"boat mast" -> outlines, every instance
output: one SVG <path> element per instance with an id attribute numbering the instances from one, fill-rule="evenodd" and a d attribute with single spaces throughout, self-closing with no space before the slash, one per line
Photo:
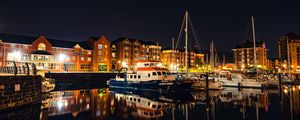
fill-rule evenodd
<path id="1" fill-rule="evenodd" d="M 291 73 L 290 70 L 291 72 L 290 66 L 291 68 L 290 57 L 290 53 L 289 42 L 288 38 L 289 40 L 288 36 L 286 36 L 287 44 L 287 53 L 288 61 L 287 59 L 288 65 L 288 69 L 289 77 L 291 77 Z"/>
<path id="2" fill-rule="evenodd" d="M 188 11 L 186 11 L 185 18 L 186 18 L 185 21 L 185 57 L 186 71 L 186 79 L 188 76 Z"/>
<path id="3" fill-rule="evenodd" d="M 174 70 L 175 67 L 173 66 L 175 66 L 173 61 L 174 47 L 174 36 L 172 39 L 172 45 L 171 58 L 171 63 L 172 67 L 171 70 Z M 175 59 L 176 61 L 176 58 Z"/>
<path id="4" fill-rule="evenodd" d="M 213 40 L 210 46 L 210 64 L 212 69 L 214 69 L 215 65 L 215 60 L 214 49 L 214 45 Z"/>
<path id="5" fill-rule="evenodd" d="M 256 69 L 256 63 L 257 65 L 256 60 L 256 42 L 255 31 L 254 22 L 254 18 L 255 17 L 251 16 L 252 20 L 252 28 L 253 42 L 254 56 L 254 66 Z"/>

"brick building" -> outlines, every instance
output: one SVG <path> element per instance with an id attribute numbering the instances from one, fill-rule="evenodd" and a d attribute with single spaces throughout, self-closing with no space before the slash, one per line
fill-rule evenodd
<path id="1" fill-rule="evenodd" d="M 0 60 L 2 61 L 0 65 L 6 64 L 5 61 L 11 61 L 26 62 L 35 63 L 38 69 L 38 70 L 49 71 L 49 70 L 54 71 L 106 71 L 110 71 L 110 52 L 109 43 L 105 37 L 101 37 L 97 40 L 91 40 L 91 37 L 89 40 L 85 41 L 78 42 L 70 41 L 63 40 L 49 39 L 44 36 L 34 37 L 8 34 L 0 33 Z M 109 56 L 107 56 L 106 60 L 102 60 L 98 61 L 93 59 L 96 53 L 95 51 L 102 51 Z M 93 47 L 103 43 L 104 49 L 106 44 L 107 48 L 102 50 L 94 49 L 96 47 Z M 95 69 L 99 68 L 99 64 L 105 64 L 107 65 L 106 69 Z"/>
<path id="2" fill-rule="evenodd" d="M 253 41 L 246 40 L 248 41 L 245 41 L 241 44 L 237 45 L 236 47 L 232 49 L 234 54 L 234 62 L 238 70 L 239 69 L 246 69 L 254 65 L 254 54 Z M 256 42 L 256 66 L 262 68 L 266 68 L 267 66 L 267 50 L 265 42 Z"/>
<path id="3" fill-rule="evenodd" d="M 135 63 L 140 60 L 161 60 L 161 46 L 157 43 L 152 42 L 148 41 L 148 42 L 141 40 L 129 38 L 125 38 L 124 37 L 117 39 L 112 42 L 111 41 L 112 60 L 112 69 L 117 70 L 121 67 L 124 66 L 128 66 L 126 67 L 132 68 L 134 64 Z"/>
<path id="4" fill-rule="evenodd" d="M 282 68 L 283 70 L 287 70 L 290 68 L 288 68 L 289 66 L 293 73 L 300 70 L 300 36 L 297 34 L 293 32 L 290 32 L 286 34 L 282 36 L 281 36 L 278 42 L 279 50 L 279 58 L 283 60 L 287 61 L 287 62 Z M 290 62 L 288 64 L 288 59 L 289 58 L 290 58 Z M 290 54 L 289 57 L 288 57 L 288 53 Z M 291 64 L 290 65 L 290 66 L 287 65 Z M 289 49 L 289 53 L 288 51 Z"/>
<path id="5" fill-rule="evenodd" d="M 162 51 L 162 60 L 164 64 L 165 67 L 171 70 L 175 70 L 180 68 L 184 68 L 186 66 L 185 51 L 183 50 L 174 50 L 167 48 Z M 196 62 L 203 62 L 204 60 L 204 54 L 193 52 L 195 51 L 188 51 L 188 62 L 189 68 L 195 68 L 198 63 Z"/>

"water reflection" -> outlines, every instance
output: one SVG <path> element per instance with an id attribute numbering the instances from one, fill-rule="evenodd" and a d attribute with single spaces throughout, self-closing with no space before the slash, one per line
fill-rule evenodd
<path id="1" fill-rule="evenodd" d="M 226 88 L 221 91 L 197 91 L 181 93 L 174 93 L 162 94 L 150 92 L 123 91 L 117 90 L 109 90 L 108 88 L 98 89 L 93 89 L 71 90 L 53 92 L 49 94 L 48 98 L 43 101 L 41 116 L 42 119 L 96 119 L 100 120 L 109 119 L 169 119 L 173 120 L 194 119 L 212 120 L 225 119 L 292 119 L 300 119 L 300 96 L 299 92 L 300 86 L 282 86 L 281 90 L 242 89 Z"/>

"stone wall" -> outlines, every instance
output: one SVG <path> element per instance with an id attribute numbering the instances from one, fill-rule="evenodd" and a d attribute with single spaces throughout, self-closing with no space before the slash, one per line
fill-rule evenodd
<path id="1" fill-rule="evenodd" d="M 1 76 L 0 79 L 0 111 L 2 111 L 15 108 L 17 107 L 21 107 L 21 106 L 39 102 L 41 101 L 41 87 L 42 77 L 38 75 L 32 76 L 34 75 L 28 75 L 30 76 L 23 75 L 25 76 Z"/>
<path id="2" fill-rule="evenodd" d="M 81 84 L 87 82 L 93 82 L 102 81 L 106 86 L 106 81 L 112 78 L 116 78 L 115 77 L 117 73 L 73 73 L 70 72 L 66 73 L 45 73 L 45 77 L 47 78 L 51 78 L 55 79 L 55 83 L 68 83 L 73 84 L 73 83 L 77 84 Z"/>

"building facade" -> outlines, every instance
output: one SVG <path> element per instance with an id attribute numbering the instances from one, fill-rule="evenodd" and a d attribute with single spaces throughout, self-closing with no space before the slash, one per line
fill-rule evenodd
<path id="1" fill-rule="evenodd" d="M 130 38 L 126 38 L 122 37 L 123 38 L 120 38 L 111 42 L 112 60 L 112 67 L 114 70 L 118 70 L 123 66 L 130 67 L 128 68 L 132 69 L 134 64 L 139 61 L 142 60 L 151 60 L 160 61 L 161 59 L 161 47 L 158 43 L 150 42 L 151 41 L 146 42 L 142 40 L 134 39 Z"/>
<path id="2" fill-rule="evenodd" d="M 250 67 L 254 66 L 254 52 L 253 41 L 250 41 L 248 40 L 238 45 L 233 49 L 234 58 L 234 62 L 238 70 L 239 69 L 246 69 Z M 267 66 L 267 54 L 268 48 L 267 50 L 265 42 L 256 42 L 256 66 L 260 68 L 266 68 Z"/>
<path id="3" fill-rule="evenodd" d="M 286 34 L 282 36 L 281 36 L 278 42 L 279 52 L 279 58 L 287 61 L 287 63 L 282 65 L 282 69 L 285 70 L 293 70 L 290 72 L 296 72 L 300 71 L 300 36 L 297 34 L 293 32 L 290 32 Z M 289 56 L 288 54 L 289 52 Z M 289 57 L 289 61 L 288 59 Z M 285 66 L 287 67 L 284 67 Z"/>
<path id="4" fill-rule="evenodd" d="M 98 44 L 98 42 L 92 42 L 84 41 L 78 42 L 62 40 L 49 39 L 44 36 L 35 37 L 16 35 L 0 33 L 0 57 L 1 61 L 0 65 L 9 64 L 5 61 L 28 62 L 35 63 L 38 70 L 47 71 L 110 71 L 109 67 L 105 70 L 101 69 L 92 69 L 98 67 L 99 62 L 101 63 L 105 63 L 109 66 L 111 61 L 107 57 L 107 61 L 96 61 L 93 59 L 95 54 L 93 45 L 94 46 Z M 107 50 L 103 52 L 109 52 L 106 54 L 110 55 L 109 43 Z"/>
<path id="5" fill-rule="evenodd" d="M 185 56 L 186 55 L 184 50 L 178 50 L 166 49 L 162 51 L 162 59 L 164 66 L 165 67 L 171 70 L 173 70 L 175 71 L 179 69 L 183 69 L 186 65 L 186 61 Z M 197 65 L 203 64 L 204 58 L 204 54 L 193 52 L 195 51 L 188 51 L 188 64 L 189 68 L 193 68 L 197 67 Z"/>

